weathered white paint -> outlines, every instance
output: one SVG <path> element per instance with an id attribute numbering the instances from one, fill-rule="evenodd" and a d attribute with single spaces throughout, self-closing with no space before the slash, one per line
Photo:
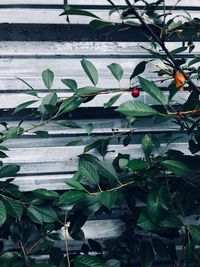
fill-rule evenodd
<path id="1" fill-rule="evenodd" d="M 141 57 L 150 55 L 143 47 L 149 48 L 149 43 L 145 42 L 44 42 L 40 41 L 32 42 L 23 42 L 7 41 L 5 42 L 0 42 L 0 57 L 4 58 L 13 57 L 43 57 L 51 56 L 70 57 L 83 57 L 87 56 L 94 57 L 98 55 L 102 57 L 110 57 L 117 56 L 124 57 L 128 56 L 133 57 Z M 181 53 L 182 54 L 192 57 L 196 54 L 200 54 L 200 46 L 199 42 L 194 42 L 195 48 L 192 52 L 188 55 L 188 50 Z M 166 46 L 170 51 L 182 46 L 181 42 L 167 42 Z"/>
<path id="2" fill-rule="evenodd" d="M 43 5 L 41 4 L 50 5 L 56 4 L 61 5 L 63 4 L 63 0 L 29 0 L 27 4 L 27 2 L 26 0 L 1 0 L 1 1 L 0 5 L 7 4 L 26 4 L 26 5 L 31 4 L 38 4 Z M 107 0 L 86 0 L 88 1 L 82 0 L 69 0 L 69 4 L 72 5 L 72 4 L 75 5 L 101 5 L 110 6 L 110 5 Z M 177 5 L 180 6 L 185 6 L 190 7 L 191 5 L 191 3 L 188 1 L 190 0 L 183 0 Z M 113 0 L 113 2 L 117 5 L 124 5 L 126 1 L 122 0 Z M 170 6 L 173 5 L 178 1 L 174 0 L 167 0 L 165 4 Z M 192 7 L 193 6 L 199 7 L 200 5 L 200 4 L 199 0 L 192 0 Z M 148 3 L 155 2 L 152 0 L 148 0 Z M 132 2 L 133 4 L 133 0 L 129 2 Z"/>
<path id="3" fill-rule="evenodd" d="M 31 100 L 37 100 L 37 98 L 26 94 L 16 93 L 7 93 L 5 94 L 0 94 L 0 98 L 1 108 L 4 109 L 10 108 L 14 108 L 18 105 Z M 113 94 L 109 93 L 110 94 L 105 94 L 96 96 L 94 99 L 89 102 L 81 104 L 80 107 L 103 107 L 105 103 L 109 101 L 112 96 L 116 95 L 116 93 Z M 145 103 L 152 105 L 158 104 L 158 102 L 151 97 L 145 93 L 141 93 L 137 100 L 143 101 Z M 179 92 L 181 93 L 177 93 L 173 100 L 175 104 L 180 104 L 182 103 L 188 98 L 189 94 L 188 92 Z M 123 93 L 121 97 L 113 104 L 113 108 L 118 106 L 124 102 L 132 99 L 131 92 L 126 92 L 128 93 Z M 63 98 L 63 99 L 72 95 L 72 93 L 59 93 L 58 96 Z M 40 101 L 31 105 L 30 107 L 35 108 L 39 106 L 41 102 Z M 42 97 L 43 97 L 48 94 L 38 94 Z M 168 93 L 167 91 L 165 94 L 167 100 Z"/>
<path id="4" fill-rule="evenodd" d="M 5 8 L 0 10 L 0 23 L 20 23 L 27 24 L 31 23 L 40 24 L 66 24 L 66 16 L 58 16 L 64 11 L 61 9 L 47 9 L 43 8 L 39 9 L 25 8 L 17 8 L 15 9 Z M 107 21 L 116 22 L 121 22 L 119 15 L 115 11 L 109 18 L 108 14 L 108 10 L 103 10 L 97 9 L 95 10 L 88 10 L 103 20 Z M 93 18 L 85 16 L 80 16 L 70 15 L 70 23 L 75 24 L 88 24 Z M 167 16 L 167 21 L 175 17 L 175 20 L 181 20 L 185 22 L 187 20 L 183 16 L 183 11 L 176 10 L 172 15 Z M 190 14 L 192 18 L 199 17 L 200 11 L 191 11 Z M 127 21 L 132 22 L 138 24 L 138 21 L 134 19 Z M 162 14 L 162 11 L 158 11 L 158 14 Z"/>

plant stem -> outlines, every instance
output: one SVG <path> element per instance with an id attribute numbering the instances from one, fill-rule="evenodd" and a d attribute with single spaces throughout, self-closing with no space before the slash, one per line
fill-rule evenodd
<path id="1" fill-rule="evenodd" d="M 184 76 L 190 86 L 199 93 L 200 93 L 200 88 L 190 80 L 190 78 L 182 69 L 177 62 L 173 56 L 166 47 L 165 44 L 165 42 L 161 40 L 159 36 L 157 36 L 157 35 L 145 21 L 139 14 L 135 8 L 130 2 L 129 0 L 125 0 L 125 1 L 130 9 L 130 10 L 135 17 L 139 20 L 143 27 L 148 31 L 151 36 L 160 46 L 167 56 L 171 61 L 173 63 L 173 67 L 176 71 L 180 71 Z"/>
<path id="2" fill-rule="evenodd" d="M 66 209 L 65 216 L 64 230 L 65 240 L 66 253 L 67 261 L 67 267 L 70 267 L 71 266 L 69 252 L 68 238 L 68 234 L 66 233 L 68 233 L 67 220 L 67 211 Z"/>

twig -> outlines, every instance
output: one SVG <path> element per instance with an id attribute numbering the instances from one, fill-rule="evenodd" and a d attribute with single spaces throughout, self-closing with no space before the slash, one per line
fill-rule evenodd
<path id="1" fill-rule="evenodd" d="M 189 85 L 199 93 L 200 93 L 200 88 L 190 80 L 190 78 L 182 69 L 177 62 L 173 56 L 166 47 L 165 44 L 165 42 L 160 39 L 160 38 L 151 28 L 144 20 L 139 14 L 135 8 L 130 2 L 129 0 L 125 0 L 125 1 L 130 9 L 130 11 L 140 22 L 144 28 L 148 31 L 151 36 L 160 46 L 167 56 L 171 61 L 173 65 L 173 67 L 176 71 L 180 71 L 184 76 L 186 80 L 187 80 Z"/>

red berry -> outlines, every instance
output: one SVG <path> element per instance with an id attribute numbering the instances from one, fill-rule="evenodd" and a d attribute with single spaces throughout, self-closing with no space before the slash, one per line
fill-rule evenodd
<path id="1" fill-rule="evenodd" d="M 140 95 L 140 91 L 139 90 L 135 88 L 135 89 L 132 90 L 131 95 L 135 98 L 136 98 Z"/>

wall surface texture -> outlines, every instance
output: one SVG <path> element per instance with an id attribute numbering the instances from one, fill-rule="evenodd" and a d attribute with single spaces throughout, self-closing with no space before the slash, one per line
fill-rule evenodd
<path id="1" fill-rule="evenodd" d="M 20 77 L 32 85 L 42 96 L 47 93 L 42 81 L 41 74 L 44 69 L 48 68 L 55 72 L 54 90 L 61 96 L 68 96 L 73 93 L 61 84 L 61 79 L 66 78 L 76 79 L 80 87 L 88 85 L 89 81 L 81 67 L 80 60 L 84 58 L 91 60 L 97 68 L 100 76 L 99 87 L 108 88 L 117 88 L 118 86 L 108 71 L 107 66 L 113 62 L 121 64 L 126 72 L 120 86 L 127 88 L 129 84 L 129 78 L 135 66 L 143 59 L 151 58 L 146 51 L 140 47 L 148 45 L 148 41 L 141 31 L 137 27 L 133 30 L 120 33 L 116 31 L 109 32 L 105 30 L 94 31 L 88 25 L 89 18 L 72 16 L 70 25 L 66 22 L 66 18 L 58 16 L 62 11 L 62 0 L 0 0 L 0 108 L 1 120 L 9 121 L 11 125 L 16 125 L 21 115 L 10 116 L 11 110 L 19 104 L 32 99 L 33 97 L 25 94 L 28 88 L 15 77 Z M 21 170 L 15 181 L 23 191 L 28 191 L 39 188 L 62 190 L 68 189 L 64 180 L 72 177 L 77 168 L 77 155 L 83 151 L 84 146 L 89 140 L 84 128 L 90 121 L 94 124 L 93 139 L 97 136 L 109 136 L 113 130 L 121 132 L 125 124 L 125 120 L 111 110 L 104 109 L 103 104 L 110 99 L 111 95 L 103 95 L 97 97 L 92 101 L 81 106 L 79 110 L 68 116 L 79 123 L 84 129 L 70 129 L 50 123 L 42 129 L 49 132 L 49 138 L 42 139 L 34 134 L 29 133 L 17 139 L 6 141 L 9 151 L 9 158 L 5 160 L 6 164 L 11 162 L 21 165 Z M 106 157 L 110 159 L 116 157 L 119 152 L 129 153 L 138 157 L 142 152 L 139 144 L 143 133 L 152 133 L 159 134 L 172 132 L 176 137 L 177 127 L 173 124 L 166 125 L 161 128 L 152 123 L 149 118 L 140 123 L 136 123 L 135 132 L 131 146 L 123 147 L 116 143 L 110 144 L 109 151 Z M 87 223 L 84 229 L 87 238 L 103 238 L 118 235 L 123 226 L 118 217 L 117 211 L 109 218 L 105 217 L 97 221 L 92 220 Z M 106 0 L 72 0 L 68 3 L 89 10 L 103 18 L 108 19 L 108 4 Z M 183 0 L 181 5 L 183 9 L 191 10 L 192 16 L 197 17 L 200 13 L 200 0 Z M 185 152 L 189 153 L 183 138 L 172 145 Z M 139 99 L 149 104 L 155 105 L 153 100 L 143 92 Z M 64 145 L 75 139 L 82 139 L 82 145 L 70 147 Z M 154 80 L 154 67 L 149 67 L 143 75 Z M 130 94 L 126 93 L 115 103 L 115 107 L 125 100 L 130 99 Z M 172 50 L 179 46 L 173 38 L 167 45 Z M 191 57 L 200 52 L 200 47 L 197 43 L 195 50 L 186 56 Z M 75 251 L 79 245 L 78 242 L 70 241 L 70 248 Z M 187 98 L 187 92 L 177 96 L 177 101 Z M 171 5 L 177 1 L 169 0 L 166 4 Z M 116 0 L 117 4 L 124 4 L 124 0 Z M 32 125 L 35 121 L 29 121 L 24 124 Z M 177 14 L 184 11 L 177 9 Z M 112 19 L 118 20 L 114 15 Z"/>

